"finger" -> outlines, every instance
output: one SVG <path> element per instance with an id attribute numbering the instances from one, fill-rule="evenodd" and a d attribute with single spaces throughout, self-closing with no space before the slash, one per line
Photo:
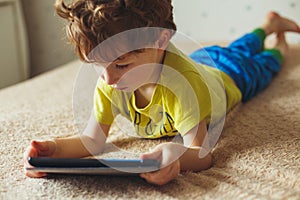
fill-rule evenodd
<path id="1" fill-rule="evenodd" d="M 154 174 L 141 174 L 141 177 L 145 179 L 148 183 L 158 185 L 163 185 L 167 183 L 168 182 L 170 181 L 164 177 L 160 176 L 162 175 L 157 175 L 157 176 Z"/>
<path id="2" fill-rule="evenodd" d="M 33 168 L 29 163 L 28 166 L 24 165 L 24 171 L 26 176 L 33 178 L 38 178 L 47 176 L 47 174 L 42 172 L 34 172 L 26 169 L 29 168 Z"/>
<path id="3" fill-rule="evenodd" d="M 33 172 L 25 169 L 25 175 L 32 178 L 39 178 L 47 176 L 47 174 L 46 173 L 38 172 Z"/>
<path id="4" fill-rule="evenodd" d="M 24 153 L 23 157 L 24 165 L 29 167 L 31 166 L 28 162 L 28 158 L 31 157 L 37 157 L 38 155 L 38 153 L 36 149 L 31 146 L 29 146 Z"/>
<path id="5" fill-rule="evenodd" d="M 167 167 L 155 172 L 153 172 L 140 174 L 140 176 L 146 180 L 149 183 L 157 185 L 163 185 L 167 183 L 173 179 L 175 177 L 172 174 L 172 169 L 171 167 Z"/>
<path id="6" fill-rule="evenodd" d="M 32 142 L 31 140 L 31 145 L 36 148 L 40 150 L 41 151 L 45 151 L 49 150 L 49 145 L 48 147 L 47 142 L 41 141 L 37 141 L 33 140 Z"/>
<path id="7" fill-rule="evenodd" d="M 141 174 L 140 176 L 146 180 L 147 182 L 158 185 L 163 185 L 174 179 L 179 175 L 180 171 L 180 167 L 179 162 L 176 162 L 171 165 L 160 170 L 155 172 Z"/>
<path id="8" fill-rule="evenodd" d="M 144 174 L 140 174 L 140 177 L 144 179 L 149 183 L 157 185 L 159 185 L 158 180 L 156 179 L 154 174 L 152 173 L 142 173 Z"/>
<path id="9" fill-rule="evenodd" d="M 44 141 L 40 142 L 41 141 L 35 141 L 35 140 L 31 142 L 31 145 L 35 148 L 36 148 L 38 152 L 38 156 L 49 156 L 50 152 L 50 143 L 48 141 Z"/>
<path id="10" fill-rule="evenodd" d="M 28 158 L 31 157 L 37 157 L 38 155 L 37 150 L 31 146 L 29 147 L 28 147 L 26 151 L 25 150 L 23 158 L 24 164 L 24 169 L 25 175 L 29 177 L 36 178 L 43 177 L 47 175 L 46 173 L 34 172 L 28 170 L 25 168 L 30 168 L 34 167 L 30 165 L 28 161 Z"/>

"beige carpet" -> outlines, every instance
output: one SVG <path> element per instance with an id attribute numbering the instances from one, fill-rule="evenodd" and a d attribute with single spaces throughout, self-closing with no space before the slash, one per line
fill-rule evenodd
<path id="1" fill-rule="evenodd" d="M 249 102 L 237 108 L 234 112 L 230 113 L 221 138 L 213 153 L 214 162 L 213 167 L 200 173 L 185 172 L 175 180 L 165 186 L 159 187 L 148 184 L 138 177 L 82 176 L 52 176 L 48 178 L 35 179 L 24 177 L 23 170 L 22 156 L 31 139 L 78 134 L 73 122 L 72 101 L 72 88 L 80 63 L 74 62 L 28 81 L 0 91 L 0 163 L 1 167 L 0 186 L 0 199 L 159 199 L 300 199 L 300 46 L 293 46 L 281 72 L 264 92 Z M 161 141 L 138 140 L 120 135 L 116 126 L 110 139 L 121 148 L 131 152 L 141 152 Z M 128 157 L 124 152 L 115 151 L 105 154 L 109 157 Z M 105 151 L 111 151 L 110 147 Z"/>

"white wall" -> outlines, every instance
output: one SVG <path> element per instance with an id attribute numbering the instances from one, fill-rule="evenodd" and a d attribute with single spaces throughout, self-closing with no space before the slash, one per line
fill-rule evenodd
<path id="1" fill-rule="evenodd" d="M 190 36 L 194 39 L 201 42 L 220 41 L 229 41 L 258 26 L 262 21 L 268 10 L 276 10 L 284 15 L 292 18 L 300 23 L 300 0 L 173 0 L 175 21 L 179 31 Z M 55 14 L 53 5 L 55 0 L 22 0 L 28 33 L 30 50 L 31 74 L 35 75 L 53 68 L 69 61 L 76 57 L 74 54 L 71 46 L 67 44 L 67 40 L 65 36 L 63 21 Z M 300 43 L 299 35 L 291 35 L 291 38 L 294 43 Z"/>
<path id="2" fill-rule="evenodd" d="M 73 51 L 72 46 L 68 44 L 68 41 L 66 37 L 64 26 L 64 22 L 61 18 L 57 16 L 54 10 L 54 4 L 55 0 L 22 0 L 23 8 L 25 19 L 28 36 L 30 53 L 30 70 L 32 76 L 36 75 L 51 69 L 72 60 L 76 57 Z"/>
<path id="3" fill-rule="evenodd" d="M 230 41 L 243 34 L 254 29 L 262 23 L 265 16 L 270 10 L 278 11 L 282 15 L 292 18 L 300 24 L 300 0 L 173 0 L 175 22 L 176 22 L 179 31 L 187 35 L 200 42 L 223 41 Z M 287 34 L 288 41 L 294 43 L 300 43 L 300 36 L 295 34 Z"/>

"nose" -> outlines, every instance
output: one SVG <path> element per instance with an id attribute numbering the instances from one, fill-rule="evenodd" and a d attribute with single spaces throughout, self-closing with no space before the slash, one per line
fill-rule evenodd
<path id="1" fill-rule="evenodd" d="M 119 80 L 118 75 L 114 70 L 110 69 L 110 67 L 107 67 L 103 72 L 101 76 L 101 77 L 108 85 L 112 85 L 116 84 Z"/>

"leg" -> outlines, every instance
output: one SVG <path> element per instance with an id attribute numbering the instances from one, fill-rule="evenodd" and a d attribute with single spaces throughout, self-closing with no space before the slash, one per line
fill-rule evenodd
<path id="1" fill-rule="evenodd" d="M 195 51 L 190 57 L 197 62 L 209 65 L 215 67 L 229 75 L 235 82 L 241 91 L 243 95 L 242 101 L 244 102 L 250 99 L 267 86 L 271 81 L 274 75 L 280 70 L 283 57 L 286 53 L 288 49 L 288 46 L 285 40 L 284 32 L 288 31 L 300 33 L 300 28 L 296 23 L 288 19 L 281 17 L 276 13 L 272 12 L 268 14 L 266 19 L 262 26 L 249 37 L 253 37 L 256 42 L 263 41 L 266 36 L 273 33 L 277 33 L 277 42 L 273 48 L 274 49 L 268 49 L 262 52 L 262 46 L 255 44 L 256 47 L 252 47 L 253 44 L 247 42 L 244 37 L 234 42 L 227 48 L 223 48 L 216 46 L 209 47 Z"/>
<path id="2" fill-rule="evenodd" d="M 233 42 L 227 47 L 230 51 L 235 52 L 242 54 L 247 57 L 249 57 L 254 56 L 254 55 L 259 53 L 263 50 L 264 42 L 266 35 L 263 29 L 257 28 L 259 29 L 256 29 L 251 33 L 246 34 Z"/>
<path id="3" fill-rule="evenodd" d="M 265 31 L 266 35 L 269 35 L 273 33 L 289 32 L 293 32 L 300 33 L 300 28 L 295 22 L 291 20 L 280 16 L 278 13 L 274 12 L 269 12 L 271 13 L 268 13 L 264 23 L 262 24 L 261 28 Z"/>
<path id="4" fill-rule="evenodd" d="M 250 63 L 249 61 L 251 67 L 246 68 L 245 71 L 248 78 L 249 79 L 245 79 L 248 80 L 245 87 L 241 90 L 243 95 L 242 100 L 244 102 L 249 100 L 255 96 L 264 89 L 270 84 L 274 76 L 280 71 L 282 63 L 270 52 L 265 51 L 260 54 L 255 55 L 254 57 L 250 59 Z"/>
<path id="5" fill-rule="evenodd" d="M 259 28 L 254 30 L 252 33 L 244 35 L 243 37 L 235 41 L 228 46 L 229 49 L 242 53 L 246 56 L 249 57 L 261 52 L 263 50 L 264 42 L 265 38 L 269 35 L 273 33 L 278 33 L 290 31 L 291 32 L 296 32 L 300 33 L 300 27 L 293 21 L 286 18 L 282 17 L 278 14 L 274 12 L 269 12 L 271 13 L 268 13 L 264 22 Z"/>
<path id="6" fill-rule="evenodd" d="M 276 43 L 274 45 L 273 49 L 275 49 L 279 51 L 281 54 L 283 58 L 286 54 L 288 50 L 288 44 L 285 39 L 285 35 L 282 31 L 280 34 L 279 32 L 276 36 Z"/>
<path id="7" fill-rule="evenodd" d="M 277 34 L 275 46 L 271 49 L 267 49 L 261 53 L 254 56 L 250 58 L 249 62 L 250 66 L 245 68 L 246 76 L 249 81 L 244 89 L 243 96 L 243 101 L 247 101 L 253 97 L 268 86 L 272 80 L 273 77 L 280 71 L 282 63 L 284 53 L 288 46 L 285 39 L 283 32 Z"/>

